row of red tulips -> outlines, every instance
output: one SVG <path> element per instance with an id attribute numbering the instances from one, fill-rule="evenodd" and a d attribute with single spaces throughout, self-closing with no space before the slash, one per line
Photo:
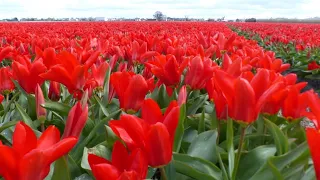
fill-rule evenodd
<path id="1" fill-rule="evenodd" d="M 143 179 L 150 178 L 173 179 L 255 179 L 263 177 L 290 179 L 298 175 L 285 173 L 298 167 L 301 177 L 313 176 L 305 169 L 312 171 L 314 166 L 317 177 L 320 178 L 320 160 L 317 155 L 319 150 L 317 140 L 320 136 L 318 124 L 320 117 L 320 99 L 313 90 L 302 92 L 307 83 L 298 83 L 296 74 L 281 75 L 291 67 L 276 57 L 274 52 L 265 50 L 258 45 L 256 41 L 248 40 L 232 32 L 224 23 L 174 23 L 118 22 L 116 23 L 14 23 L 0 24 L 1 33 L 0 52 L 0 89 L 2 105 L 0 124 L 0 175 L 7 179 L 62 179 L 79 178 L 90 179 L 92 174 L 96 179 Z M 305 139 L 303 127 L 293 135 L 297 140 L 293 140 L 288 129 L 296 127 L 303 117 L 308 119 L 306 134 L 314 165 L 307 162 L 310 158 Z M 263 158 L 253 153 L 266 154 Z M 303 136 L 295 137 L 302 132 Z M 60 132 L 64 133 L 60 139 Z M 251 140 L 256 136 L 258 140 Z"/>

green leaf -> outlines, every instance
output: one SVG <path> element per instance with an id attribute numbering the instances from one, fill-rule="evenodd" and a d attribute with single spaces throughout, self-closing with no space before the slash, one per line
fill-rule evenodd
<path id="1" fill-rule="evenodd" d="M 274 171 L 271 171 L 274 169 L 270 169 L 270 165 L 274 166 L 278 171 L 282 173 L 282 170 L 288 165 L 293 162 L 297 159 L 307 151 L 309 150 L 307 142 L 305 142 L 301 144 L 294 149 L 283 155 L 275 157 L 274 156 L 269 158 L 267 163 L 264 164 L 251 178 L 251 180 L 262 179 L 274 179 Z"/>
<path id="2" fill-rule="evenodd" d="M 173 151 L 175 152 L 179 152 L 180 150 L 181 145 L 184 133 L 184 123 L 186 116 L 186 104 L 182 104 L 184 105 L 181 105 L 180 110 L 179 120 L 178 125 L 176 129 L 174 143 Z"/>
<path id="3" fill-rule="evenodd" d="M 187 115 L 191 115 L 196 114 L 199 108 L 203 107 L 204 103 L 207 101 L 208 97 L 208 95 L 201 95 L 192 103 L 191 107 L 188 107 Z"/>
<path id="4" fill-rule="evenodd" d="M 91 170 L 88 160 L 88 148 L 85 147 L 83 151 L 83 154 L 81 162 L 81 168 L 88 170 Z"/>
<path id="5" fill-rule="evenodd" d="M 265 118 L 264 117 L 265 124 L 268 129 L 271 133 L 274 139 L 275 144 L 277 148 L 277 155 L 281 155 L 286 153 L 287 151 L 288 153 L 289 145 L 288 140 L 287 138 L 279 128 L 277 125 Z"/>
<path id="6" fill-rule="evenodd" d="M 94 178 L 93 178 L 87 174 L 83 174 L 75 178 L 75 180 L 94 180 Z"/>
<path id="7" fill-rule="evenodd" d="M 109 103 L 109 94 L 110 78 L 111 70 L 112 70 L 109 65 L 109 68 L 108 68 L 105 76 L 104 83 L 103 95 L 102 104 L 106 105 L 107 104 Z"/>
<path id="8" fill-rule="evenodd" d="M 81 162 L 81 166 L 82 168 L 87 170 L 91 170 L 88 160 L 88 154 L 94 154 L 98 156 L 102 157 L 106 159 L 111 159 L 111 151 L 103 145 L 98 145 L 92 148 L 87 148 L 85 147 L 83 151 L 83 154 Z"/>
<path id="9" fill-rule="evenodd" d="M 94 97 L 95 99 L 98 103 L 100 107 L 100 109 L 106 117 L 109 116 L 109 112 L 108 111 L 99 98 L 95 95 Z"/>
<path id="10" fill-rule="evenodd" d="M 174 166 L 174 162 L 172 160 L 169 164 L 164 167 L 166 174 L 166 175 L 169 180 L 174 179 L 176 179 L 176 171 Z"/>
<path id="11" fill-rule="evenodd" d="M 36 129 L 35 125 L 34 125 L 32 120 L 20 105 L 16 102 L 15 103 L 16 109 L 17 109 L 24 123 L 31 127 L 32 129 Z"/>
<path id="12" fill-rule="evenodd" d="M 97 133 L 98 129 L 102 127 L 112 118 L 121 112 L 121 110 L 119 110 L 112 113 L 107 117 L 99 121 L 94 127 L 88 136 L 83 140 L 81 142 L 77 147 L 74 153 L 73 152 L 74 157 L 77 162 L 81 160 L 81 155 L 83 154 L 83 150 L 90 141 L 94 138 L 96 133 Z"/>
<path id="13" fill-rule="evenodd" d="M 68 164 L 65 157 L 62 157 L 55 162 L 54 171 L 53 175 L 51 180 L 70 180 L 71 178 L 70 179 L 70 174 L 68 166 Z"/>
<path id="14" fill-rule="evenodd" d="M 227 142 L 228 160 L 228 168 L 229 178 L 231 178 L 234 170 L 235 160 L 235 156 L 233 140 L 233 134 L 234 136 L 233 129 L 233 120 L 230 118 L 228 118 L 227 123 L 227 129 L 226 134 L 227 138 Z"/>
<path id="15" fill-rule="evenodd" d="M 314 167 L 315 166 L 310 166 L 306 171 L 302 178 L 300 179 L 303 180 L 315 180 L 316 178 Z"/>
<path id="16" fill-rule="evenodd" d="M 57 112 L 62 115 L 63 115 L 67 116 L 68 114 L 71 109 L 71 107 L 70 106 L 59 102 L 58 102 L 49 101 L 45 102 L 45 104 L 40 105 L 46 109 Z"/>
<path id="17" fill-rule="evenodd" d="M 200 117 L 199 122 L 198 128 L 198 132 L 201 133 L 205 131 L 205 110 L 203 110 Z"/>
<path id="18" fill-rule="evenodd" d="M 105 125 L 106 132 L 107 136 L 106 138 L 107 146 L 110 148 L 114 146 L 112 145 L 116 142 L 115 141 L 119 139 L 118 137 L 112 130 L 109 126 Z"/>
<path id="19" fill-rule="evenodd" d="M 260 146 L 252 150 L 246 154 L 244 154 L 241 158 L 239 165 L 238 174 L 237 178 L 241 180 L 247 180 L 251 178 L 259 169 L 259 168 L 265 164 L 270 157 L 275 155 L 276 151 L 276 148 L 272 145 L 268 145 L 264 146 Z"/>
<path id="20" fill-rule="evenodd" d="M 170 101 L 170 99 L 168 95 L 166 90 L 166 86 L 164 85 L 165 84 L 161 85 L 159 89 L 157 101 L 161 109 L 167 107 L 169 105 Z"/>
<path id="21" fill-rule="evenodd" d="M 209 131 L 207 131 L 200 134 L 194 139 L 189 147 L 187 154 L 193 157 L 198 157 L 212 162 L 215 163 L 217 162 L 216 152 L 216 148 L 217 133 L 218 135 L 217 131 L 213 130 Z"/>
<path id="22" fill-rule="evenodd" d="M 6 129 L 15 125 L 17 125 L 15 124 L 19 121 L 8 121 L 10 122 L 3 123 L 0 127 L 0 133 Z"/>
<path id="23" fill-rule="evenodd" d="M 29 117 L 31 117 L 33 119 L 37 119 L 36 110 L 36 105 L 35 96 L 33 95 L 28 94 L 27 97 L 28 107 L 27 105 L 27 110 Z"/>
<path id="24" fill-rule="evenodd" d="M 21 92 L 26 98 L 28 96 L 28 92 L 27 94 L 26 92 L 20 85 L 16 80 L 11 79 L 15 86 L 16 87 L 18 88 L 19 92 Z"/>
<path id="25" fill-rule="evenodd" d="M 193 157 L 183 154 L 174 153 L 173 156 L 174 160 L 174 164 L 176 171 L 180 173 L 195 179 L 198 180 L 212 180 L 216 179 L 218 180 L 222 179 L 222 175 L 221 170 L 212 163 L 203 159 L 195 157 Z"/>

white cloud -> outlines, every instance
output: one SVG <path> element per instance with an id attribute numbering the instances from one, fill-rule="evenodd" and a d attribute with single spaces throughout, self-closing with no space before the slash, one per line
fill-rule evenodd
<path id="1" fill-rule="evenodd" d="M 151 18 L 154 12 L 158 10 L 170 17 L 182 17 L 187 16 L 197 18 L 217 18 L 225 16 L 228 19 L 255 17 L 258 18 L 283 17 L 294 17 L 301 18 L 317 16 L 320 4 L 319 0 L 239 0 L 116 0 L 103 0 L 49 0 L 0 0 L 0 18 L 8 18 L 17 17 L 19 18 L 26 17 L 95 17 L 99 16 L 106 17 L 125 17 L 129 18 L 142 17 Z"/>

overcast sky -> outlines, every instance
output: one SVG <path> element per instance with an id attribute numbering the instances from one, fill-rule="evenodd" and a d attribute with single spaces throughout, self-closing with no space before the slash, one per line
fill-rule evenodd
<path id="1" fill-rule="evenodd" d="M 133 18 L 138 17 L 143 18 L 151 18 L 155 11 L 160 11 L 169 17 L 183 17 L 187 16 L 191 18 L 219 18 L 224 16 L 228 19 L 256 17 L 257 18 L 285 17 L 292 18 L 304 18 L 320 16 L 320 0 L 130 0 L 53 0 L 49 1 L 45 0 L 0 0 L 0 18 L 27 17 L 35 17 L 39 18 L 54 17 L 95 17 L 118 18 L 122 17 L 129 18 Z"/>

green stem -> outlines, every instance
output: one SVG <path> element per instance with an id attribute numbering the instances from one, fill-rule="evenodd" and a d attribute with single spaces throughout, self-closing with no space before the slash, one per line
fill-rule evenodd
<path id="1" fill-rule="evenodd" d="M 236 159 L 235 164 L 232 176 L 232 179 L 235 180 L 236 178 L 238 168 L 240 160 L 242 149 L 244 141 L 246 127 L 241 127 L 240 142 L 239 140 L 238 151 L 236 157 Z"/>
<path id="2" fill-rule="evenodd" d="M 162 168 L 159 168 L 161 173 L 161 179 L 164 180 L 168 180 L 164 167 L 160 167 Z"/>

